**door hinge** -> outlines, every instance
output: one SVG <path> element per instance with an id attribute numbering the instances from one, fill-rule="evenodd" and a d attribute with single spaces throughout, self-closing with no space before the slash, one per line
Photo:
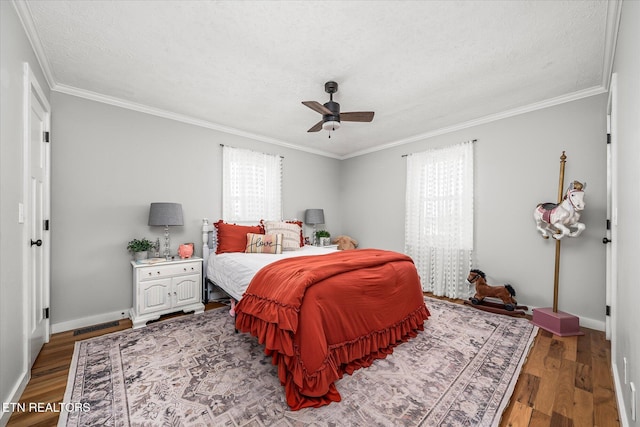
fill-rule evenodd
<path id="1" fill-rule="evenodd" d="M 609 133 L 607 133 L 607 138 L 606 143 L 609 144 L 611 143 L 611 134 Z"/>
<path id="2" fill-rule="evenodd" d="M 610 316 L 611 314 L 611 307 L 608 305 L 606 305 L 606 316 Z"/>
<path id="3" fill-rule="evenodd" d="M 44 131 L 43 134 L 43 142 L 48 143 L 50 142 L 50 132 L 48 131 Z"/>
<path id="4" fill-rule="evenodd" d="M 45 319 L 49 319 L 50 311 L 49 312 L 49 307 L 43 309 L 43 316 Z"/>
<path id="5" fill-rule="evenodd" d="M 50 227 L 50 223 L 48 219 L 44 220 L 43 221 L 43 230 L 45 231 L 49 231 Z"/>

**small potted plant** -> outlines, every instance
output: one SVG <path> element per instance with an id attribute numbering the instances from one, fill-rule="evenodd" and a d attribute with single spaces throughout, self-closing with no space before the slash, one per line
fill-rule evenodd
<path id="1" fill-rule="evenodd" d="M 133 253 L 134 259 L 135 261 L 146 259 L 148 258 L 148 251 L 154 248 L 155 246 L 153 242 L 145 238 L 140 239 L 134 239 L 130 241 L 127 245 L 127 250 Z"/>
<path id="2" fill-rule="evenodd" d="M 316 231 L 316 241 L 318 242 L 319 246 L 326 246 L 330 244 L 330 234 L 328 231 L 324 230 L 320 230 Z"/>

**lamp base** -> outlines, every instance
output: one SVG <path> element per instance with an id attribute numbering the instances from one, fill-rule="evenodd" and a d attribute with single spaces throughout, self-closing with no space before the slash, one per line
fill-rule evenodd
<path id="1" fill-rule="evenodd" d="M 554 334 L 561 337 L 570 336 L 585 335 L 580 330 L 578 317 L 561 311 L 554 312 L 552 308 L 537 308 L 532 310 L 533 315 L 531 323 Z"/>
<path id="2" fill-rule="evenodd" d="M 170 260 L 170 242 L 169 227 L 165 225 L 164 232 L 164 250 L 163 255 L 167 261 Z"/>

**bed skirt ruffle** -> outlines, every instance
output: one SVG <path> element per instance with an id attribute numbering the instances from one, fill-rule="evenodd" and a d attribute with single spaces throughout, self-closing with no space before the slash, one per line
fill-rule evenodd
<path id="1" fill-rule="evenodd" d="M 292 330 L 282 329 L 276 324 L 267 322 L 259 317 L 241 312 L 237 313 L 236 322 L 237 329 L 257 337 L 259 342 L 265 345 L 265 354 L 271 356 L 273 364 L 278 366 L 278 373 L 281 384 L 285 387 L 287 403 L 293 411 L 308 407 L 320 407 L 331 403 L 340 401 L 341 397 L 335 386 L 335 381 L 343 377 L 345 373 L 350 375 L 358 369 L 370 366 L 377 359 L 381 359 L 392 353 L 394 347 L 416 336 L 419 331 L 424 331 L 424 322 L 430 314 L 425 304 L 420 307 L 396 324 L 381 330 L 375 331 L 351 341 L 330 345 L 327 356 L 319 369 L 309 373 L 303 362 L 298 348 L 294 343 L 294 335 Z M 261 300 L 260 306 L 267 311 L 276 309 L 279 318 L 284 320 L 283 324 L 291 324 L 297 321 L 297 314 L 283 306 Z M 294 320 L 289 316 L 296 316 Z"/>

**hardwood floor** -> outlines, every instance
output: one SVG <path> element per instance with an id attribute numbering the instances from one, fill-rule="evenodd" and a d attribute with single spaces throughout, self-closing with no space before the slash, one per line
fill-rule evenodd
<path id="1" fill-rule="evenodd" d="M 603 332 L 582 328 L 585 336 L 559 337 L 541 329 L 524 365 L 508 407 L 504 412 L 500 426 L 529 427 L 547 426 L 586 427 L 590 426 L 605 427 L 620 425 L 611 369 L 610 343 L 605 340 Z M 131 328 L 130 320 L 120 320 L 119 325 L 74 336 L 74 330 L 53 335 L 38 357 L 32 369 L 32 376 L 19 402 L 25 404 L 27 411 L 13 413 L 7 426 L 56 426 L 59 413 L 49 411 L 37 412 L 27 410 L 30 402 L 42 404 L 62 402 L 64 394 L 75 341 Z M 208 303 L 207 310 L 221 306 L 216 303 Z"/>

